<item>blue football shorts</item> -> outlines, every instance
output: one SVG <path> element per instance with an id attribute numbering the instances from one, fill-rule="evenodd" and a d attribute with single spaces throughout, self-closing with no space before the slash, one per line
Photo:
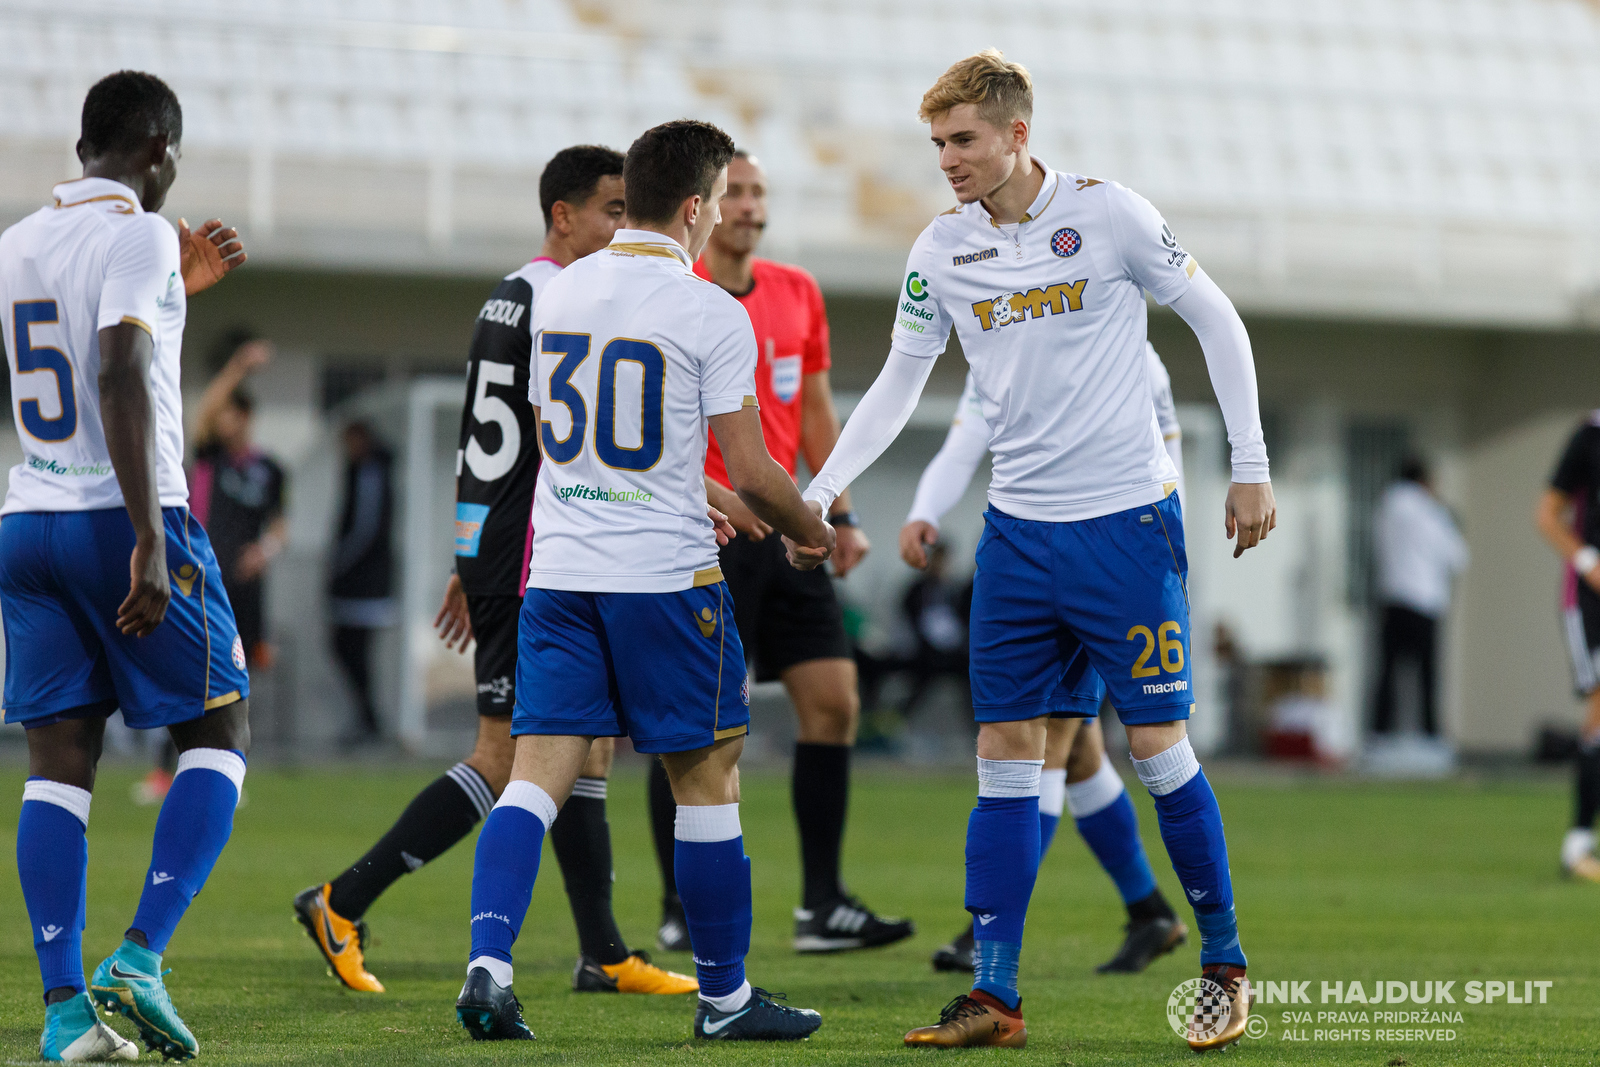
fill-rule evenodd
<path id="1" fill-rule="evenodd" d="M 1189 718 L 1192 702 L 1187 569 L 1178 496 L 1174 493 L 1157 503 L 1077 522 L 1024 521 L 990 507 L 978 548 L 971 619 L 970 677 L 975 715 L 979 722 L 1019 721 L 1046 715 L 1087 717 L 1095 715 L 1105 694 L 1124 724 L 1150 724 Z"/>
<path id="2" fill-rule="evenodd" d="M 673 593 L 578 592 L 533 588 L 525 593 L 520 618 L 512 735 L 629 736 L 636 750 L 650 754 L 692 751 L 748 732 L 749 699 L 744 652 L 734 620 L 733 600 L 724 581 Z"/>
<path id="3" fill-rule="evenodd" d="M 0 604 L 6 644 L 4 695 L 5 721 L 31 728 L 119 707 L 128 727 L 146 729 L 186 722 L 248 696 L 249 682 L 243 649 L 212 546 L 200 523 L 184 508 L 163 508 L 171 599 L 164 619 L 148 637 L 125 636 L 116 626 L 117 611 L 129 592 L 129 561 L 136 539 L 125 508 L 88 511 L 12 513 L 0 521 Z"/>

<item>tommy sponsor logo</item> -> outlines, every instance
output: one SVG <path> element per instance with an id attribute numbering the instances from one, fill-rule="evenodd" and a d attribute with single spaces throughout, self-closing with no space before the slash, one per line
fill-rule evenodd
<path id="1" fill-rule="evenodd" d="M 1190 682 L 1181 679 L 1170 682 L 1145 684 L 1142 691 L 1147 694 L 1162 694 L 1188 691 Z"/>
<path id="2" fill-rule="evenodd" d="M 54 924 L 44 926 L 40 927 L 40 931 L 43 938 L 47 943 L 52 941 L 63 932 L 64 928 Z"/>
<path id="3" fill-rule="evenodd" d="M 162 871 L 160 872 L 152 872 L 151 880 L 153 885 L 160 885 L 174 880 L 174 876 L 172 876 L 166 872 Z"/>
<path id="4" fill-rule="evenodd" d="M 979 320 L 984 331 L 1022 322 L 1030 318 L 1036 320 L 1044 316 L 1046 308 L 1052 316 L 1082 310 L 1087 278 L 1071 282 L 1056 283 L 1047 287 L 1000 295 L 971 305 L 972 312 Z"/>
<path id="5" fill-rule="evenodd" d="M 34 456 L 28 456 L 25 461 L 27 468 L 42 473 L 65 477 L 99 477 L 110 476 L 115 472 L 109 463 L 99 464 L 65 464 L 53 459 Z"/>
<path id="6" fill-rule="evenodd" d="M 516 328 L 527 309 L 526 305 L 504 299 L 491 299 L 486 302 L 478 315 L 479 319 Z"/>
<path id="7" fill-rule="evenodd" d="M 574 498 L 602 502 L 651 502 L 654 494 L 644 490 L 623 490 L 579 485 L 557 488 L 556 493 L 562 500 L 567 501 Z"/>
<path id="8" fill-rule="evenodd" d="M 990 247 L 981 251 L 952 256 L 952 262 L 954 266 L 962 266 L 986 260 L 997 258 L 998 254 L 996 247 Z"/>
<path id="9" fill-rule="evenodd" d="M 717 617 L 711 608 L 705 607 L 696 615 L 695 620 L 703 636 L 709 638 L 715 633 L 717 625 Z"/>

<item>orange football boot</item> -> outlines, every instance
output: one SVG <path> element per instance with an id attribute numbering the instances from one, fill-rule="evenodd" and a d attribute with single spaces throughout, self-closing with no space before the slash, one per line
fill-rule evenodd
<path id="1" fill-rule="evenodd" d="M 679 994 L 697 992 L 699 988 L 697 979 L 656 966 L 645 951 L 637 950 L 619 964 L 603 965 L 588 957 L 580 957 L 573 973 L 573 989 L 580 992 L 609 992 L 655 994 Z"/>
<path id="2" fill-rule="evenodd" d="M 1188 1025 L 1186 1038 L 1190 1048 L 1197 1053 L 1224 1048 L 1239 1041 L 1248 1024 L 1251 996 L 1245 968 L 1226 964 L 1214 964 L 1202 968 L 1202 979 L 1218 988 L 1203 985 Z"/>
<path id="3" fill-rule="evenodd" d="M 986 991 L 975 990 L 954 999 L 942 1009 L 939 1024 L 910 1030 L 904 1037 L 905 1046 L 942 1048 L 985 1047 L 1023 1048 L 1026 1044 L 1027 1034 L 1019 1003 L 1017 1009 L 1010 1009 Z"/>
<path id="4" fill-rule="evenodd" d="M 364 967 L 363 946 L 367 935 L 365 923 L 359 920 L 351 921 L 339 916 L 329 905 L 328 900 L 331 884 L 326 883 L 305 889 L 293 899 L 297 918 L 326 959 L 334 975 L 351 990 L 378 993 L 384 992 L 384 986 Z"/>

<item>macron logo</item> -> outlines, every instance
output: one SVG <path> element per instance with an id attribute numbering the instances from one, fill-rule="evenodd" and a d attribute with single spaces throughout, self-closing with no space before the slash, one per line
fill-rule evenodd
<path id="1" fill-rule="evenodd" d="M 42 937 L 47 943 L 52 941 L 63 932 L 63 928 L 57 925 L 51 924 L 40 928 Z"/>
<path id="2" fill-rule="evenodd" d="M 1209 891 L 1191 889 L 1186 891 L 1192 902 L 1198 902 L 1207 895 Z"/>
<path id="3" fill-rule="evenodd" d="M 984 914 L 976 917 L 980 925 L 986 926 L 994 920 L 996 916 L 992 914 Z"/>
<path id="4" fill-rule="evenodd" d="M 169 875 L 165 872 L 152 872 L 152 885 L 159 885 L 173 880 L 174 876 Z"/>

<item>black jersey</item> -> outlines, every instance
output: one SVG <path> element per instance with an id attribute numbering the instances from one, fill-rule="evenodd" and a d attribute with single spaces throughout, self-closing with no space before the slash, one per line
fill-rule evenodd
<path id="1" fill-rule="evenodd" d="M 470 349 L 457 460 L 456 550 L 457 572 L 467 594 L 521 596 L 524 584 L 532 498 L 540 463 L 537 430 L 528 396 L 532 338 L 530 328 L 537 291 L 562 268 L 555 261 L 540 257 L 502 280 L 478 314 Z"/>
<path id="2" fill-rule="evenodd" d="M 1590 416 L 1571 438 L 1551 478 L 1551 487 L 1569 496 L 1574 506 L 1576 534 L 1587 545 L 1600 545 L 1600 410 Z"/>

